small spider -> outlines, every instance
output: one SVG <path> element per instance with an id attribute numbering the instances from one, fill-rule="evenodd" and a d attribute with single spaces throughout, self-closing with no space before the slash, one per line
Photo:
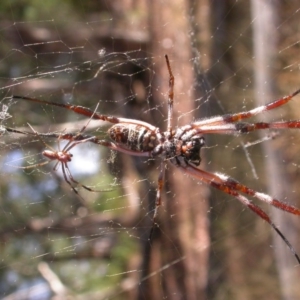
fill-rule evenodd
<path id="1" fill-rule="evenodd" d="M 60 141 L 64 135 L 58 134 L 60 135 L 54 134 L 57 139 L 58 150 L 56 150 L 48 144 L 41 138 L 42 134 L 38 133 L 29 123 L 28 125 L 33 132 L 32 134 L 38 137 L 41 141 L 48 149 L 43 151 L 42 154 L 45 157 L 49 159 L 49 160 L 36 164 L 18 168 L 25 169 L 29 169 L 34 168 L 45 165 L 53 161 L 57 161 L 53 169 L 55 172 L 60 163 L 63 175 L 65 180 L 75 193 L 84 201 L 84 199 L 80 196 L 78 192 L 72 184 L 72 183 L 85 189 L 91 192 L 105 192 L 110 190 L 94 190 L 87 186 L 80 183 L 73 177 L 69 168 L 68 163 L 71 162 L 73 155 L 70 150 L 79 144 L 85 143 L 94 137 L 77 140 L 76 139 L 77 136 L 82 136 L 82 134 L 86 129 L 92 117 L 91 117 L 86 124 L 82 127 L 78 133 L 69 138 L 69 142 L 65 145 L 63 149 L 60 149 Z M 8 128 L 7 131 L 21 133 L 20 131 Z M 95 113 L 99 105 L 99 104 L 96 106 Z M 30 134 L 28 131 L 26 134 Z"/>
<path id="2" fill-rule="evenodd" d="M 158 209 L 161 204 L 161 193 L 163 188 L 166 165 L 168 161 L 186 174 L 192 176 L 201 181 L 234 197 L 260 217 L 270 224 L 270 225 L 285 242 L 300 264 L 300 258 L 290 243 L 264 211 L 245 197 L 242 193 L 267 203 L 275 207 L 295 215 L 300 215 L 300 209 L 280 201 L 266 194 L 258 192 L 223 174 L 208 172 L 198 168 L 201 162 L 200 151 L 205 143 L 203 134 L 230 134 L 235 135 L 248 133 L 256 130 L 273 129 L 300 128 L 300 120 L 292 121 L 282 121 L 267 123 L 263 122 L 251 123 L 241 122 L 241 121 L 281 106 L 287 103 L 295 96 L 300 93 L 300 89 L 289 95 L 265 105 L 260 106 L 248 111 L 202 119 L 180 127 L 173 128 L 173 114 L 174 78 L 167 54 L 165 57 L 169 75 L 168 110 L 168 120 L 167 131 L 163 132 L 157 127 L 139 120 L 103 115 L 81 106 L 57 103 L 21 96 L 13 96 L 13 98 L 55 106 L 71 110 L 78 114 L 84 115 L 90 118 L 109 122 L 113 124 L 107 132 L 112 141 L 97 139 L 99 138 L 78 134 L 61 134 L 59 138 L 73 141 L 89 141 L 129 155 L 154 158 L 160 157 L 161 161 L 156 199 L 156 205 L 153 216 L 153 224 L 155 224 Z M 57 136 L 54 134 L 38 134 L 42 136 Z"/>

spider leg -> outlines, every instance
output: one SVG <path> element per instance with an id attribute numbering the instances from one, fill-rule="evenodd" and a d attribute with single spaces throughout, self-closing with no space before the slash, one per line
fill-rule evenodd
<path id="1" fill-rule="evenodd" d="M 231 188 L 232 189 L 246 194 L 255 198 L 259 200 L 267 203 L 277 208 L 292 214 L 296 215 L 300 215 L 300 209 L 296 207 L 280 201 L 266 194 L 258 192 L 240 183 L 234 179 L 229 177 L 225 175 L 216 173 L 215 175 L 217 175 L 221 180 L 221 184 Z"/>
<path id="2" fill-rule="evenodd" d="M 54 152 L 56 152 L 56 150 L 45 142 L 45 141 L 41 139 L 41 135 L 28 123 L 27 123 L 30 128 L 33 132 L 34 135 L 37 136 L 40 141 L 47 147 Z"/>
<path id="3" fill-rule="evenodd" d="M 291 213 L 299 215 L 299 209 L 292 206 L 287 205 L 275 199 L 273 199 L 269 196 L 261 193 L 256 192 L 240 184 L 234 180 L 223 175 L 212 173 L 207 172 L 196 168 L 191 165 L 181 166 L 178 167 L 182 168 L 187 175 L 190 175 L 215 188 L 220 190 L 234 197 L 250 209 L 261 218 L 268 222 L 271 226 L 278 234 L 286 244 L 290 250 L 294 255 L 300 265 L 300 258 L 290 243 L 287 239 L 279 229 L 271 220 L 269 216 L 259 207 L 250 201 L 245 197 L 238 192 L 239 191 L 246 193 L 263 201 L 268 200 L 267 202 L 279 208 Z M 247 191 L 243 189 L 246 188 Z M 254 192 L 254 194 L 251 193 Z M 277 204 L 280 203 L 280 205 Z"/>
<path id="4" fill-rule="evenodd" d="M 24 132 L 20 131 L 10 128 L 6 128 L 7 131 L 11 132 L 24 134 L 29 135 L 33 135 L 38 137 L 38 138 L 43 144 L 54 152 L 55 152 L 55 149 L 53 148 L 40 138 L 39 133 L 28 123 L 27 123 L 29 127 L 30 127 L 33 132 Z M 24 169 L 28 169 L 36 167 L 39 167 L 47 164 L 51 161 L 44 161 L 44 162 L 28 166 L 23 167 L 19 167 L 17 168 Z"/>
<path id="5" fill-rule="evenodd" d="M 110 122 L 111 123 L 119 123 L 119 119 L 115 117 L 111 116 L 107 116 L 96 113 L 93 111 L 87 108 L 81 106 L 66 104 L 55 102 L 41 100 L 34 98 L 14 95 L 12 98 L 22 100 L 40 103 L 42 104 L 60 107 L 65 108 L 69 110 L 71 110 L 78 114 L 84 115 L 88 117 L 94 116 L 93 117 L 93 119 L 97 119 Z"/>
<path id="6" fill-rule="evenodd" d="M 12 96 L 12 98 L 22 100 L 28 101 L 35 102 L 47 105 L 55 106 L 67 109 L 72 111 L 78 114 L 86 116 L 91 118 L 92 119 L 100 120 L 109 122 L 113 124 L 122 123 L 134 124 L 143 126 L 149 129 L 155 131 L 156 127 L 152 125 L 145 122 L 136 120 L 134 119 L 120 118 L 112 116 L 102 115 L 88 108 L 76 105 L 65 104 L 56 102 L 46 101 L 41 100 L 33 98 L 22 96 Z"/>
<path id="7" fill-rule="evenodd" d="M 173 75 L 169 60 L 167 55 L 165 55 L 165 57 L 169 74 L 169 83 L 168 102 L 168 121 L 167 130 L 170 136 L 171 136 L 172 132 L 173 110 L 174 90 L 174 80 L 175 80 Z"/>
<path id="8" fill-rule="evenodd" d="M 168 57 L 168 55 L 165 55 L 166 62 L 169 74 L 169 82 L 168 103 L 168 123 L 167 128 L 168 138 L 171 139 L 172 137 L 172 133 L 173 127 L 172 129 L 173 117 L 173 111 L 174 89 L 174 78 Z M 151 241 L 154 229 L 157 224 L 156 221 L 158 210 L 161 204 L 161 195 L 164 183 L 165 171 L 165 164 L 166 164 L 164 160 L 162 160 L 160 166 L 160 170 L 158 180 L 157 192 L 156 196 L 154 213 L 153 214 L 152 227 L 150 232 L 149 239 Z M 162 141 L 162 137 L 158 138 Z"/>
<path id="9" fill-rule="evenodd" d="M 150 232 L 149 239 L 151 241 L 154 229 L 157 224 L 156 221 L 157 216 L 158 212 L 158 208 L 160 207 L 161 203 L 161 195 L 164 184 L 164 180 L 165 174 L 166 164 L 164 160 L 162 160 L 160 166 L 160 170 L 158 180 L 157 191 L 155 203 L 155 207 L 152 222 L 152 227 Z"/>
<path id="10" fill-rule="evenodd" d="M 197 134 L 241 134 L 248 133 L 257 130 L 273 129 L 277 130 L 284 129 L 300 129 L 300 120 L 294 120 L 292 121 L 280 121 L 268 123 L 264 122 L 250 123 L 243 122 L 223 124 L 213 125 L 202 125 L 194 128 L 183 133 L 180 127 L 180 136 L 184 139 L 189 139 Z"/>
<path id="11" fill-rule="evenodd" d="M 97 137 L 93 136 L 80 135 L 76 137 L 76 140 L 83 140 L 91 142 L 99 145 L 104 146 L 112 150 L 127 154 L 129 155 L 143 157 L 152 157 L 152 151 L 147 151 L 141 152 L 137 151 L 129 150 L 121 145 L 105 140 L 98 139 Z M 61 136 L 64 139 L 68 139 L 72 138 L 72 134 L 65 134 Z M 55 137 L 55 134 L 51 134 L 51 137 Z"/>
<path id="12" fill-rule="evenodd" d="M 37 164 L 26 166 L 22 167 L 24 166 L 18 167 L 20 166 L 14 166 L 10 165 L 8 166 L 17 167 L 19 169 L 29 169 L 42 166 L 47 164 L 51 161 L 45 161 Z"/>
<path id="13" fill-rule="evenodd" d="M 75 141 L 71 140 L 72 143 L 68 143 L 64 148 L 63 151 L 66 152 L 70 151 L 72 148 L 79 144 L 89 142 L 87 141 L 92 141 L 96 138 L 93 136 L 89 137 L 87 137 L 81 140 L 77 140 Z M 75 138 L 79 135 L 75 135 L 74 138 Z M 66 146 L 69 145 L 68 147 Z"/>
<path id="14" fill-rule="evenodd" d="M 299 265 L 300 263 L 300 258 L 291 244 L 284 235 L 279 229 L 271 220 L 269 216 L 259 207 L 253 203 L 248 200 L 248 199 L 237 192 L 229 188 L 226 192 L 230 195 L 234 196 L 236 198 L 243 204 L 253 211 L 256 214 L 270 224 L 272 228 L 273 228 L 286 244 L 295 257 L 298 262 Z M 225 190 L 221 187 L 219 189 L 219 185 L 213 185 L 213 187 L 214 187 L 223 191 Z"/>
<path id="15" fill-rule="evenodd" d="M 208 180 L 212 185 L 217 184 L 219 189 L 227 193 L 227 189 L 229 188 L 235 191 L 238 191 L 253 197 L 259 200 L 267 203 L 275 207 L 292 214 L 296 215 L 300 215 L 300 209 L 294 206 L 287 204 L 276 199 L 266 194 L 258 192 L 244 185 L 232 178 L 223 174 L 215 173 L 210 173 L 200 169 L 194 167 L 189 164 L 186 168 L 189 174 L 201 180 Z"/>
<path id="16" fill-rule="evenodd" d="M 205 125 L 208 133 L 213 133 L 214 129 L 217 133 L 227 133 L 233 134 L 235 124 L 231 124 L 257 115 L 263 112 L 271 110 L 279 107 L 285 104 L 298 94 L 300 93 L 300 89 L 299 89 L 292 94 L 283 97 L 268 104 L 257 107 L 248 111 L 230 114 L 203 119 L 196 121 L 191 124 L 180 127 L 177 131 L 176 137 L 179 138 L 183 135 L 189 131 L 198 130 L 198 132 L 202 132 L 202 127 L 204 131 Z M 288 127 L 283 127 L 282 123 L 288 123 L 290 122 L 277 122 L 279 128 L 299 128 L 298 121 L 291 121 L 291 122 Z M 226 132 L 225 125 L 224 132 L 217 131 L 221 126 L 226 124 L 229 126 L 228 132 Z M 258 127 L 255 129 L 266 129 Z M 230 130 L 230 126 L 234 126 Z M 260 123 L 263 124 L 269 124 L 267 123 Z M 270 126 L 265 128 L 271 128 Z M 236 132 L 240 130 L 235 130 Z"/>
<path id="17" fill-rule="evenodd" d="M 85 124 L 77 134 L 78 135 L 82 134 L 86 129 L 90 122 L 93 118 L 96 113 L 97 110 L 99 106 L 99 102 L 98 102 L 95 108 L 93 113 L 86 124 Z"/>
<path id="18" fill-rule="evenodd" d="M 82 187 L 87 190 L 91 192 L 106 192 L 111 191 L 111 189 L 97 190 L 92 189 L 87 186 L 86 186 L 82 184 L 76 180 L 74 178 L 72 175 L 67 163 L 63 164 L 67 174 L 68 174 L 69 177 L 71 181 L 77 185 Z M 73 186 L 72 187 L 73 189 Z M 77 193 L 78 195 L 78 192 Z"/>
<path id="19" fill-rule="evenodd" d="M 161 205 L 161 194 L 163 187 L 164 183 L 165 171 L 165 163 L 163 160 L 160 165 L 160 170 L 158 180 L 157 192 L 155 204 L 155 208 L 153 218 L 155 220 L 157 216 L 159 206 Z"/>
<path id="20" fill-rule="evenodd" d="M 57 169 L 58 164 L 59 166 L 59 163 L 62 163 L 63 166 L 63 163 L 62 162 L 58 160 L 55 164 L 53 168 L 53 171 L 56 171 Z M 50 162 L 50 161 L 49 160 L 49 162 Z"/>
<path id="21" fill-rule="evenodd" d="M 62 151 L 64 152 L 68 152 L 71 149 L 76 145 L 88 141 L 88 138 L 77 142 L 73 143 L 73 140 L 77 138 L 76 137 L 81 135 L 86 129 L 90 122 L 96 112 L 97 108 L 98 110 L 99 103 L 98 103 L 93 113 L 86 124 L 81 128 L 79 132 L 74 135 L 65 146 Z M 58 143 L 58 147 L 59 151 L 61 151 L 59 141 Z M 62 135 L 58 137 L 58 141 L 61 139 L 63 135 Z"/>
<path id="22" fill-rule="evenodd" d="M 65 168 L 66 166 L 68 171 L 68 169 L 67 164 L 65 163 L 61 163 L 62 170 L 63 176 L 65 180 L 75 193 L 79 196 L 80 196 L 78 192 L 73 186 L 69 180 L 66 172 L 66 168 Z M 69 173 L 68 174 L 69 176 Z"/>
<path id="23" fill-rule="evenodd" d="M 10 132 L 15 133 L 26 135 L 38 135 L 41 137 L 53 138 L 57 138 L 58 139 L 61 135 L 63 140 L 64 139 L 71 140 L 74 136 L 74 134 L 61 134 L 50 132 L 52 133 L 39 133 L 37 132 L 32 128 L 34 131 L 34 132 L 23 131 L 8 127 L 6 127 L 2 126 L 4 127 L 6 131 Z M 29 123 L 28 125 L 31 127 L 32 127 Z M 68 135 L 70 136 L 68 139 Z M 63 137 L 66 136 L 66 138 Z"/>
<path id="24" fill-rule="evenodd" d="M 9 132 L 22 134 L 27 135 L 33 135 L 33 133 L 31 132 L 27 132 L 18 130 L 8 127 L 3 126 L 5 130 Z"/>
<path id="25" fill-rule="evenodd" d="M 82 197 L 71 183 L 68 178 L 66 172 L 66 167 L 68 171 L 68 175 L 71 175 L 69 174 L 69 170 L 67 164 L 68 163 L 61 163 L 63 176 L 68 185 L 69 185 L 74 192 L 80 199 L 83 204 L 87 203 L 86 202 L 84 198 Z"/>
<path id="26" fill-rule="evenodd" d="M 194 123 L 196 126 L 203 125 L 216 125 L 236 122 L 245 119 L 255 116 L 263 112 L 278 108 L 279 107 L 287 103 L 288 102 L 298 94 L 300 93 L 300 88 L 293 93 L 287 96 L 285 96 L 268 104 L 257 107 L 248 111 L 230 114 L 210 118 L 205 120 L 201 120 Z"/>

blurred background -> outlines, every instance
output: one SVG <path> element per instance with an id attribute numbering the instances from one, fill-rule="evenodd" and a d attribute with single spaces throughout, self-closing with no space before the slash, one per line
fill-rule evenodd
<path id="1" fill-rule="evenodd" d="M 0 33 L 1 153 L 1 210 L 0 231 L 1 245 L 0 294 L 2 299 L 282 299 L 299 299 L 299 267 L 294 256 L 270 226 L 236 200 L 184 175 L 172 165 L 168 165 L 159 213 L 153 236 L 149 242 L 160 161 L 140 158 L 114 152 L 88 142 L 72 148 L 73 160 L 69 165 L 73 176 L 79 182 L 102 192 L 92 193 L 78 187 L 78 197 L 65 181 L 59 167 L 53 171 L 54 163 L 39 165 L 47 159 L 41 155 L 45 148 L 62 149 L 66 142 L 57 139 L 9 133 L 5 127 L 32 132 L 28 123 L 38 132 L 76 133 L 88 122 L 87 118 L 65 109 L 11 98 L 16 95 L 84 106 L 94 110 L 99 102 L 98 112 L 105 114 L 145 121 L 166 131 L 169 76 L 164 56 L 168 54 L 175 79 L 174 126 L 180 126 L 201 118 L 247 110 L 287 95 L 299 88 L 300 36 L 300 5 L 298 1 L 235 1 L 181 0 L 65 1 L 4 1 L 0 3 L 1 29 Z M 229 175 L 257 191 L 266 193 L 299 207 L 299 132 L 295 130 L 269 131 L 238 136 L 205 135 L 206 146 L 201 151 L 202 160 L 200 168 Z M 270 216 L 299 254 L 300 221 L 297 217 L 277 210 L 256 201 Z M 273 112 L 264 113 L 253 120 L 266 121 L 300 119 L 299 95 L 293 101 Z M 91 120 L 85 132 L 107 140 L 108 123 Z"/>

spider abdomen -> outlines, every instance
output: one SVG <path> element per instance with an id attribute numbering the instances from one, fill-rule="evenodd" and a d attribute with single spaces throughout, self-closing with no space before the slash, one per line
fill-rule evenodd
<path id="1" fill-rule="evenodd" d="M 129 150 L 141 152 L 147 152 L 152 151 L 157 144 L 157 138 L 155 132 L 146 127 L 142 125 L 134 124 L 123 123 L 119 123 L 112 126 L 108 131 L 110 138 L 121 146 Z"/>
<path id="2" fill-rule="evenodd" d="M 50 150 L 45 150 L 42 152 L 43 156 L 47 157 L 49 159 L 54 160 L 58 160 L 62 162 L 70 162 L 73 155 L 71 153 L 63 151 L 57 151 L 57 152 Z"/>

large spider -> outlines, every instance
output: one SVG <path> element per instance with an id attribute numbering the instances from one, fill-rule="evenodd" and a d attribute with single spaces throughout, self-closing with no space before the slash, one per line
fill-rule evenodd
<path id="1" fill-rule="evenodd" d="M 240 122 L 263 112 L 277 108 L 287 103 L 295 96 L 300 93 L 300 89 L 289 95 L 268 104 L 247 111 L 202 119 L 181 127 L 173 128 L 172 120 L 173 114 L 174 84 L 174 79 L 167 54 L 165 57 L 169 75 L 168 110 L 168 120 L 167 131 L 162 131 L 157 127 L 139 120 L 103 115 L 81 106 L 44 101 L 38 99 L 20 96 L 14 96 L 12 98 L 61 107 L 91 118 L 109 122 L 115 124 L 109 128 L 108 133 L 112 141 L 104 140 L 94 137 L 81 134 L 38 134 L 45 137 L 56 137 L 73 141 L 86 140 L 130 155 L 153 158 L 157 157 L 161 158 L 155 209 L 153 219 L 154 224 L 157 215 L 158 209 L 161 204 L 161 194 L 164 183 L 165 170 L 167 161 L 172 163 L 186 174 L 192 176 L 213 187 L 233 196 L 250 209 L 261 218 L 268 222 L 283 240 L 292 252 L 300 265 L 300 258 L 290 243 L 264 211 L 241 193 L 251 196 L 295 215 L 300 215 L 300 209 L 280 201 L 266 194 L 258 192 L 223 174 L 207 172 L 198 168 L 201 160 L 200 151 L 205 143 L 203 134 L 241 134 L 263 129 L 275 129 L 300 128 L 300 120 L 292 121 L 281 121 L 268 123 L 262 122 L 252 123 Z"/>

